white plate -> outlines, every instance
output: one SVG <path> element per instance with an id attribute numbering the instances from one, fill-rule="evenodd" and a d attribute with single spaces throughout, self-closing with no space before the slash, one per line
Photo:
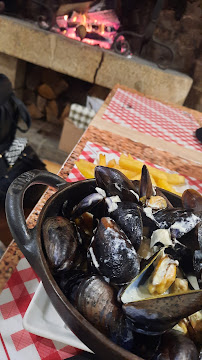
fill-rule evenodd
<path id="1" fill-rule="evenodd" d="M 79 349 L 87 351 L 92 352 L 89 348 L 78 339 L 74 334 L 65 324 L 53 306 L 41 282 L 38 287 L 28 308 L 23 319 L 23 325 L 25 329 L 31 333 L 35 334 L 42 337 L 57 341 L 65 345 L 69 345 Z"/>

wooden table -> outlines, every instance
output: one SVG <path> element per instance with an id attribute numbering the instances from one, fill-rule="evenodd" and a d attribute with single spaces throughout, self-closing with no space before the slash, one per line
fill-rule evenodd
<path id="1" fill-rule="evenodd" d="M 82 151 L 87 141 L 95 142 L 95 143 L 112 148 L 117 151 L 121 152 L 123 150 L 143 159 L 179 172 L 185 175 L 190 175 L 190 170 L 193 177 L 202 180 L 202 157 L 200 152 L 194 150 L 186 149 L 176 144 L 173 144 L 158 138 L 158 149 L 155 148 L 156 138 L 138 132 L 124 127 L 101 120 L 106 109 L 115 93 L 118 88 L 129 91 L 134 94 L 144 95 L 120 85 L 116 85 L 109 95 L 91 123 L 72 152 L 66 160 L 59 173 L 62 178 L 66 179 L 79 155 Z M 0 261 L 0 292 L 10 277 L 17 264 L 22 256 L 21 252 L 13 240 Z M 53 190 L 48 189 L 27 219 L 28 225 L 31 229 L 35 226 L 39 213 L 44 204 L 52 194 Z M 174 108 L 185 110 L 193 116 L 200 126 L 202 126 L 202 118 L 200 113 L 194 110 L 175 105 L 168 104 Z"/>

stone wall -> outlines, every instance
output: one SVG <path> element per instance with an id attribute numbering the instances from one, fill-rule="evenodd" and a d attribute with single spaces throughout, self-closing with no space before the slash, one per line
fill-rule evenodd
<path id="1" fill-rule="evenodd" d="M 171 68 L 181 72 L 185 73 L 193 78 L 193 84 L 185 103 L 186 106 L 202 111 L 202 4 L 201 0 L 188 0 L 185 12 L 181 19 L 178 22 L 175 18 L 175 14 L 173 10 L 165 9 L 161 11 L 157 26 L 154 35 L 158 39 L 172 48 L 174 55 L 174 59 Z"/>

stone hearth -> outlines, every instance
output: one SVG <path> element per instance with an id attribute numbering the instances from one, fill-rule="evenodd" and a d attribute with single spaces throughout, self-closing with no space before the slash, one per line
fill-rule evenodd
<path id="1" fill-rule="evenodd" d="M 5 16 L 0 16 L 0 72 L 4 72 L 9 77 L 9 70 L 12 74 L 12 81 L 14 86 L 15 80 L 13 77 L 15 62 L 16 76 L 17 76 L 19 65 L 16 59 L 42 66 L 73 77 L 111 89 L 117 83 L 133 88 L 147 95 L 156 97 L 161 100 L 171 102 L 177 104 L 183 104 L 188 94 L 192 84 L 192 80 L 189 76 L 173 70 L 161 70 L 154 63 L 146 61 L 134 56 L 127 58 L 110 51 L 108 51 L 76 41 L 70 39 L 58 34 L 40 29 L 36 24 Z"/>

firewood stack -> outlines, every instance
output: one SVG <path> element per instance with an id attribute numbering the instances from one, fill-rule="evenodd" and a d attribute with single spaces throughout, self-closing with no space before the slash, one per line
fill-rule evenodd
<path id="1" fill-rule="evenodd" d="M 67 98 L 67 92 L 69 85 L 65 78 L 65 76 L 51 70 L 38 67 L 39 66 L 32 66 L 28 68 L 25 87 L 23 100 L 28 109 L 32 119 L 39 119 L 43 120 L 60 125 L 62 125 L 65 118 L 68 117 L 70 107 L 70 103 Z"/>

